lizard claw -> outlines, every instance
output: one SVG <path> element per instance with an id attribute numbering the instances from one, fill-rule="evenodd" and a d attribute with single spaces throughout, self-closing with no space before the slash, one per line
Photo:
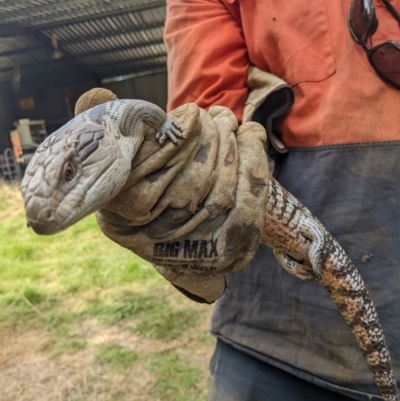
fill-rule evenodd
<path id="1" fill-rule="evenodd" d="M 303 218 L 300 224 L 301 231 L 303 236 L 311 241 L 308 253 L 309 260 L 312 266 L 315 277 L 320 280 L 322 273 L 322 261 L 324 252 L 326 245 L 326 234 L 322 226 L 315 220 L 311 218 Z"/>
<path id="2" fill-rule="evenodd" d="M 275 248 L 274 253 L 276 258 L 279 263 L 285 270 L 303 280 L 310 279 L 315 279 L 320 280 L 322 275 L 322 270 L 323 258 L 326 247 L 326 233 L 323 228 L 316 219 L 308 216 L 302 216 L 299 221 L 298 227 L 302 236 L 310 241 L 306 259 L 301 261 L 293 257 L 288 249 L 282 248 Z"/>
<path id="3" fill-rule="evenodd" d="M 306 266 L 304 262 L 300 262 L 294 259 L 287 254 L 283 251 L 274 248 L 274 254 L 278 262 L 286 271 L 295 276 L 303 280 L 309 280 L 315 278 L 314 273 L 308 266 Z"/>
<path id="4" fill-rule="evenodd" d="M 183 132 L 182 134 L 180 125 L 168 117 L 167 119 L 156 135 L 156 137 L 158 140 L 160 145 L 163 146 L 167 139 L 170 139 L 174 144 L 178 144 L 178 139 L 176 138 L 183 138 Z"/>

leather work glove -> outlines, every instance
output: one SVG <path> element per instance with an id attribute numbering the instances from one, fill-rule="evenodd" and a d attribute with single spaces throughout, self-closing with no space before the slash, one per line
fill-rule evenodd
<path id="1" fill-rule="evenodd" d="M 236 117 L 229 109 L 218 106 L 212 107 L 208 112 L 193 104 L 186 104 L 171 112 L 169 116 L 180 125 L 184 138 L 178 140 L 178 145 L 171 142 L 162 147 L 158 143 L 155 130 L 150 128 L 132 163 L 130 176 L 122 191 L 113 199 L 96 212 L 96 218 L 103 233 L 112 240 L 152 263 L 160 274 L 185 295 L 198 302 L 212 303 L 224 293 L 226 286 L 225 274 L 239 272 L 245 269 L 253 258 L 259 243 L 265 217 L 268 194 L 269 169 L 264 149 L 266 134 L 262 125 L 251 122 L 239 126 Z M 76 114 L 98 104 L 115 99 L 115 95 L 106 90 L 97 88 L 84 94 L 78 101 L 75 110 Z"/>

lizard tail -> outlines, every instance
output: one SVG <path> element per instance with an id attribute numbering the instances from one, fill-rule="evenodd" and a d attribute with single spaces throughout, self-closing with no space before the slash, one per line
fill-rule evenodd
<path id="1" fill-rule="evenodd" d="M 395 376 L 392 368 L 390 356 L 383 331 L 373 302 L 358 271 L 339 244 L 331 235 L 327 232 L 326 241 L 325 259 L 319 281 L 322 286 L 328 291 L 354 335 L 371 371 L 385 401 L 395 401 L 400 399 Z"/>
<path id="2" fill-rule="evenodd" d="M 358 271 L 340 245 L 309 210 L 275 180 L 271 178 L 269 184 L 269 197 L 261 242 L 273 248 L 275 256 L 284 269 L 290 273 L 302 279 L 317 279 L 322 286 L 326 289 L 337 306 L 352 331 L 363 354 L 385 401 L 396 401 L 400 399 L 388 349 L 375 307 Z"/>

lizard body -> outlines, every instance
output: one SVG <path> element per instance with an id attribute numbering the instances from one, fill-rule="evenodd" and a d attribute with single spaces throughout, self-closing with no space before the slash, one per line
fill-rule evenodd
<path id="1" fill-rule="evenodd" d="M 95 107 L 82 113 L 48 138 L 38 149 L 28 167 L 21 185 L 28 223 L 38 234 L 53 234 L 67 228 L 82 218 L 99 209 L 118 194 L 123 188 L 128 179 L 132 162 L 150 127 L 157 131 L 156 137 L 161 145 L 169 138 L 174 143 L 183 136 L 178 125 L 159 108 L 147 102 L 130 100 L 116 100 Z M 399 400 L 397 385 L 391 365 L 389 353 L 374 305 L 357 270 L 338 243 L 306 208 L 274 180 L 270 177 L 268 201 L 261 242 L 273 248 L 279 263 L 289 272 L 303 279 L 317 279 L 333 299 L 353 333 L 385 401 Z"/>

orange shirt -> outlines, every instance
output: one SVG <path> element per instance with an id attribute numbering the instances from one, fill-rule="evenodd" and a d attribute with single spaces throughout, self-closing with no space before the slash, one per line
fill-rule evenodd
<path id="1" fill-rule="evenodd" d="M 188 102 L 196 102 L 199 106 L 207 108 L 213 105 L 223 105 L 232 109 L 240 120 L 247 95 L 246 82 L 247 71 L 250 64 L 279 76 L 291 85 L 295 94 L 295 102 L 291 110 L 282 120 L 279 127 L 285 144 L 290 147 L 318 146 L 322 145 L 359 142 L 400 140 L 400 91 L 389 86 L 378 77 L 371 67 L 363 50 L 351 37 L 347 24 L 347 16 L 350 0 L 316 0 L 312 1 L 296 0 L 285 1 L 279 0 L 168 0 L 165 37 L 168 53 L 169 93 L 168 110 Z M 373 0 L 380 25 L 369 44 L 374 45 L 387 40 L 393 40 L 400 43 L 400 26 L 379 0 Z M 392 4 L 400 11 L 400 0 L 391 0 Z"/>

